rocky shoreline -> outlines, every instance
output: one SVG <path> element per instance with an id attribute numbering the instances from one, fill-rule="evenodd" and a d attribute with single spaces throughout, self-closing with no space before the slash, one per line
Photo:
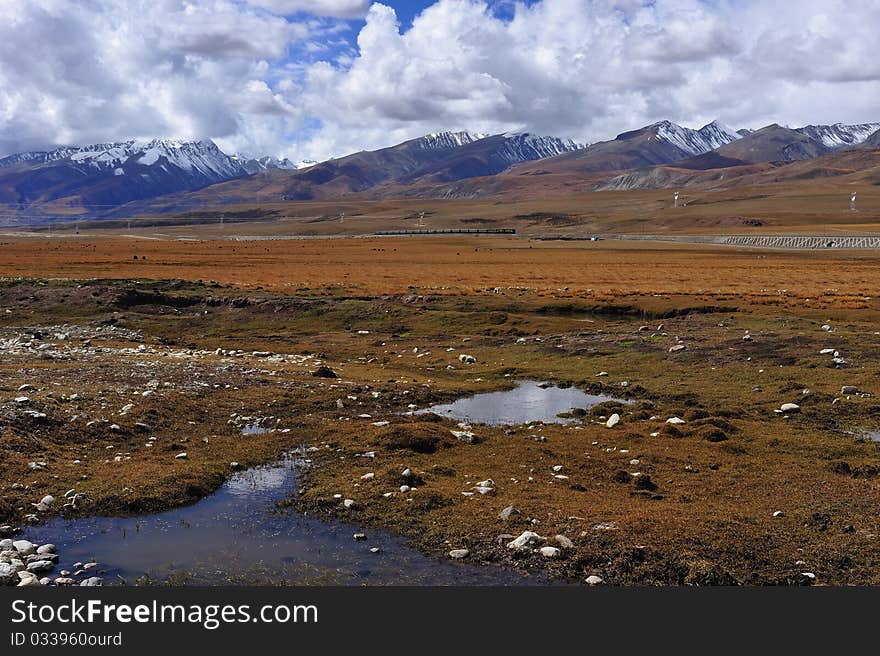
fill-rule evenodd
<path id="1" fill-rule="evenodd" d="M 72 586 L 91 587 L 103 585 L 103 578 L 92 574 L 98 566 L 97 562 L 75 563 L 73 571 L 64 569 L 54 572 L 59 561 L 59 555 L 54 544 L 50 543 L 39 545 L 23 539 L 3 538 L 0 542 L 0 586 Z"/>

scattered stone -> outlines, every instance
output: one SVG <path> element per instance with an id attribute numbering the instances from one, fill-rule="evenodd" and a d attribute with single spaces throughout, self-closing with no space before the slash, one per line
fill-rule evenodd
<path id="1" fill-rule="evenodd" d="M 187 452 L 181 452 L 174 456 L 176 460 L 177 459 L 186 459 L 189 457 L 188 456 Z"/>
<path id="2" fill-rule="evenodd" d="M 462 559 L 467 557 L 470 553 L 468 549 L 454 549 L 449 552 L 449 557 L 453 559 Z"/>
<path id="3" fill-rule="evenodd" d="M 11 563 L 0 562 L 0 586 L 6 586 L 18 583 L 19 579 L 17 575 L 18 571 Z"/>
<path id="4" fill-rule="evenodd" d="M 593 586 L 600 585 L 605 582 L 600 576 L 594 575 L 590 575 L 592 576 L 587 577 L 585 581 L 588 585 Z"/>
<path id="5" fill-rule="evenodd" d="M 365 474 L 360 477 L 360 480 L 365 481 L 370 481 L 374 479 L 375 477 L 375 473 L 371 472 Z"/>
<path id="6" fill-rule="evenodd" d="M 674 425 L 678 425 L 686 423 L 685 420 L 682 419 L 676 416 L 667 419 L 665 423 L 668 424 Z"/>
<path id="7" fill-rule="evenodd" d="M 47 572 L 54 568 L 54 563 L 48 560 L 38 560 L 32 562 L 27 565 L 27 571 L 36 573 L 43 572 Z"/>
<path id="8" fill-rule="evenodd" d="M 473 444 L 477 442 L 476 436 L 473 432 L 467 431 L 460 431 L 450 430 L 451 434 L 456 437 L 456 439 L 467 444 Z"/>
<path id="9" fill-rule="evenodd" d="M 323 365 L 311 373 L 312 376 L 322 378 L 338 378 L 337 374 L 330 368 L 325 365 Z"/>
<path id="10" fill-rule="evenodd" d="M 777 518 L 779 517 L 783 517 L 785 516 L 783 511 L 779 510 L 772 512 L 772 516 Z"/>
<path id="11" fill-rule="evenodd" d="M 81 581 L 79 585 L 82 587 L 97 587 L 103 585 L 103 580 L 99 577 L 91 577 Z"/>
<path id="12" fill-rule="evenodd" d="M 38 577 L 34 573 L 25 571 L 19 571 L 17 574 L 19 578 L 18 587 L 32 586 L 38 586 L 42 585 Z"/>
<path id="13" fill-rule="evenodd" d="M 792 403 L 785 403 L 780 406 L 780 411 L 783 413 L 796 413 L 800 412 L 800 406 L 796 404 Z"/>
<path id="14" fill-rule="evenodd" d="M 615 413 L 610 416 L 606 422 L 606 427 L 610 429 L 617 425 L 620 421 L 621 417 L 618 413 Z"/>
<path id="15" fill-rule="evenodd" d="M 561 548 L 566 550 L 573 549 L 575 546 L 572 540 L 565 536 L 561 534 L 557 534 L 554 539 Z"/>
<path id="16" fill-rule="evenodd" d="M 36 549 L 36 545 L 26 540 L 18 540 L 13 542 L 13 546 L 20 555 L 25 556 L 35 553 Z"/>
<path id="17" fill-rule="evenodd" d="M 507 548 L 519 550 L 535 547 L 545 542 L 545 539 L 538 534 L 532 531 L 524 531 L 523 533 L 512 541 L 508 543 Z"/>
<path id="18" fill-rule="evenodd" d="M 561 550 L 555 547 L 549 546 L 545 546 L 540 549 L 540 554 L 546 558 L 558 558 L 561 554 Z"/>
<path id="19" fill-rule="evenodd" d="M 351 499 L 344 499 L 343 504 L 343 506 L 347 509 L 351 509 L 355 507 L 355 501 Z"/>
<path id="20" fill-rule="evenodd" d="M 466 354 L 460 354 L 459 357 L 460 362 L 467 364 L 472 364 L 476 363 L 476 359 L 474 356 Z"/>
<path id="21" fill-rule="evenodd" d="M 499 514 L 499 519 L 506 521 L 510 520 L 514 515 L 521 515 L 520 511 L 515 507 L 511 505 L 503 509 Z"/>
<path id="22" fill-rule="evenodd" d="M 686 349 L 686 346 L 683 344 L 678 344 L 669 348 L 669 353 L 674 353 L 682 351 Z"/>
<path id="23" fill-rule="evenodd" d="M 363 533 L 357 533 L 353 534 L 353 539 L 356 541 L 364 541 L 367 539 L 365 534 Z"/>
<path id="24" fill-rule="evenodd" d="M 56 548 L 54 544 L 49 543 L 39 546 L 36 550 L 36 554 L 56 554 Z"/>
<path id="25" fill-rule="evenodd" d="M 858 394 L 860 391 L 857 386 L 848 385 L 841 388 L 841 394 Z"/>

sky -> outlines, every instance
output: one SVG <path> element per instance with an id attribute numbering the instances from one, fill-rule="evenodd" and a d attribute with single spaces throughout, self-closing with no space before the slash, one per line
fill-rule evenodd
<path id="1" fill-rule="evenodd" d="M 880 3 L 875 0 L 383 0 L 0 0 L 0 155 L 50 147 L 158 137 L 214 140 L 225 152 L 319 160 L 390 145 L 431 132 L 454 129 L 488 133 L 522 130 L 593 142 L 664 119 L 694 128 L 717 119 L 733 128 L 880 121 L 880 59 L 874 50 L 880 25 Z"/>

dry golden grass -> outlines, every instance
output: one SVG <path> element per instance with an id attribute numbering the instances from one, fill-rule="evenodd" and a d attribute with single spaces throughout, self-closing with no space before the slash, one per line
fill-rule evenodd
<path id="1" fill-rule="evenodd" d="M 211 280 L 244 287 L 294 291 L 306 288 L 330 288 L 368 294 L 404 293 L 413 288 L 440 293 L 465 293 L 497 287 L 520 287 L 553 292 L 566 287 L 574 294 L 672 294 L 692 297 L 707 293 L 762 296 L 775 305 L 784 289 L 795 298 L 815 298 L 827 292 L 838 298 L 870 296 L 876 293 L 880 254 L 873 252 L 783 252 L 612 241 L 590 242 L 553 242 L 491 237 L 432 238 L 395 238 L 251 241 L 190 241 L 111 238 L 7 240 L 0 247 L 0 276 L 11 277 L 159 279 Z"/>

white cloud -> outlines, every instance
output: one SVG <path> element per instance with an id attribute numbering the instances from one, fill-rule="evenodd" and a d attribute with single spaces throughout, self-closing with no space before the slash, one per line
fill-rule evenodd
<path id="1" fill-rule="evenodd" d="M 278 14 L 291 14 L 299 12 L 305 12 L 320 16 L 350 19 L 364 17 L 370 4 L 370 0 L 247 0 L 251 5 L 265 8 Z"/>
<path id="2" fill-rule="evenodd" d="M 716 118 L 736 127 L 758 127 L 765 124 L 880 120 L 877 98 L 880 62 L 872 50 L 880 23 L 880 4 L 873 0 L 603 0 L 542 0 L 532 4 L 474 0 L 435 0 L 403 31 L 391 6 L 373 3 L 361 24 L 340 20 L 364 15 L 369 0 L 97 0 L 75 3 L 58 0 L 0 0 L 0 154 L 51 143 L 100 141 L 135 136 L 212 137 L 225 149 L 319 159 L 392 144 L 433 130 L 464 129 L 487 132 L 522 129 L 594 141 L 664 118 L 695 126 Z M 355 40 L 347 41 L 352 26 L 360 26 Z"/>
<path id="3" fill-rule="evenodd" d="M 304 110 L 321 118 L 325 126 L 299 147 L 321 156 L 337 155 L 360 148 L 377 147 L 433 130 L 466 128 L 487 131 L 523 129 L 594 141 L 665 118 L 696 126 L 717 118 L 737 126 L 759 126 L 774 121 L 793 123 L 880 120 L 875 87 L 880 78 L 880 58 L 871 55 L 880 21 L 880 5 L 872 0 L 806 0 L 796 3 L 760 0 L 620 0 L 544 0 L 530 5 L 516 4 L 512 20 L 502 20 L 492 13 L 493 4 L 475 0 L 439 0 L 416 17 L 410 29 L 401 32 L 392 8 L 374 3 L 358 38 L 358 55 L 346 66 L 313 65 L 303 99 Z"/>

